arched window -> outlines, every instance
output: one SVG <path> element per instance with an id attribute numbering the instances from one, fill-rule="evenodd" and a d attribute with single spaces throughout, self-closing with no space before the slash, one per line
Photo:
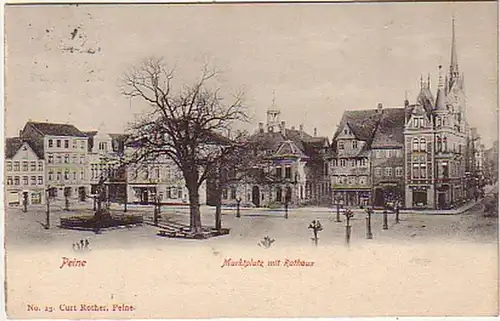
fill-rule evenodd
<path id="1" fill-rule="evenodd" d="M 425 151 L 426 149 L 426 140 L 423 138 L 421 138 L 420 141 L 420 149 L 421 151 Z"/>
<path id="2" fill-rule="evenodd" d="M 418 151 L 419 146 L 419 142 L 417 138 L 416 138 L 414 139 L 413 140 L 413 151 Z"/>

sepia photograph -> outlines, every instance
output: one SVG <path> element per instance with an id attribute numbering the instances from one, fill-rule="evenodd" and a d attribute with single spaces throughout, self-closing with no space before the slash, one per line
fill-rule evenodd
<path id="1" fill-rule="evenodd" d="M 499 316 L 498 188 L 498 15 L 496 2 L 463 2 L 295 3 L 128 3 L 6 4 L 4 11 L 4 177 L 3 202 L 6 314 L 13 319 L 97 319 L 466 316 Z"/>

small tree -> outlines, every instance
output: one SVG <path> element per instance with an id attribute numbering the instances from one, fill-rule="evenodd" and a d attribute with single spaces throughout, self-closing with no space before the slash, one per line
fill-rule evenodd
<path id="1" fill-rule="evenodd" d="M 199 188 L 214 171 L 227 149 L 219 148 L 213 148 L 214 134 L 221 136 L 231 131 L 237 122 L 247 121 L 247 115 L 242 103 L 242 94 L 237 94 L 229 103 L 225 103 L 219 88 L 210 88 L 208 84 L 214 81 L 217 73 L 209 69 L 205 66 L 199 79 L 191 85 L 181 87 L 176 91 L 173 86 L 174 71 L 167 68 L 161 59 L 150 58 L 146 60 L 139 66 L 126 73 L 123 78 L 122 93 L 128 97 L 138 97 L 149 105 L 149 111 L 130 125 L 130 131 L 135 145 L 134 152 L 129 161 L 135 163 L 151 161 L 162 155 L 169 157 L 178 167 L 182 172 L 189 193 L 190 213 L 190 226 L 193 233 L 201 233 L 201 219 L 199 199 Z"/>

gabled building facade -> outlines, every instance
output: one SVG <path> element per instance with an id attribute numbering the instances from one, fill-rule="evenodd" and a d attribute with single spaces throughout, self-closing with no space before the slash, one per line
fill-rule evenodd
<path id="1" fill-rule="evenodd" d="M 465 116 L 465 102 L 464 79 L 459 70 L 453 20 L 452 29 L 451 58 L 448 76 L 443 76 L 443 70 L 439 65 L 439 79 L 435 101 L 430 93 L 430 80 L 426 83 L 421 82 L 421 91 L 417 99 L 416 105 L 407 105 L 407 117 L 405 127 L 405 152 L 406 156 L 405 173 L 405 202 L 407 207 L 418 208 L 424 208 L 447 209 L 458 205 L 471 195 L 466 192 L 470 189 L 471 154 L 470 133 Z"/>
<path id="2" fill-rule="evenodd" d="M 268 109 L 266 125 L 261 122 L 258 129 L 249 139 L 253 146 L 257 146 L 254 151 L 257 160 L 252 172 L 241 181 L 235 182 L 223 190 L 222 200 L 224 204 L 235 204 L 238 198 L 244 205 L 259 207 L 282 207 L 287 203 L 291 206 L 328 204 L 331 202 L 331 191 L 329 185 L 328 167 L 325 156 L 329 149 L 328 138 L 309 134 L 304 131 L 302 126 L 287 128 L 285 122 L 281 120 L 281 111 L 274 105 Z"/>
<path id="3" fill-rule="evenodd" d="M 23 140 L 29 141 L 30 145 L 36 150 L 43 151 L 43 155 L 46 166 L 47 175 L 46 186 L 50 188 L 51 197 L 63 198 L 67 196 L 74 199 L 84 200 L 88 194 L 88 137 L 74 126 L 69 124 L 59 124 L 44 122 L 31 122 L 27 122 L 20 135 Z"/>
<path id="4" fill-rule="evenodd" d="M 349 110 L 345 111 L 332 140 L 332 155 L 330 158 L 330 171 L 331 187 L 333 191 L 333 202 L 349 206 L 365 206 L 371 203 L 372 189 L 371 145 L 377 125 L 382 115 L 382 106 L 380 103 L 376 109 L 366 110 Z"/>
<path id="5" fill-rule="evenodd" d="M 405 108 L 386 108 L 382 110 L 382 114 L 376 128 L 371 146 L 371 156 L 373 171 L 372 204 L 376 207 L 383 207 L 385 202 L 397 200 L 404 204 L 404 167 L 405 163 L 404 158 L 404 137 L 403 133 L 405 122 Z"/>
<path id="6" fill-rule="evenodd" d="M 44 204 L 46 196 L 45 189 L 45 182 L 46 178 L 45 171 L 45 163 L 43 150 L 37 148 L 28 141 L 17 137 L 6 138 L 5 159 L 5 169 L 6 201 L 7 205 L 22 205 L 25 198 L 28 205 L 40 204 Z"/>

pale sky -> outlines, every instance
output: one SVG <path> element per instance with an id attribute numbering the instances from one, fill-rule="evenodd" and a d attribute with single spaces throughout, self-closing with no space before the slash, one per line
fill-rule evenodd
<path id="1" fill-rule="evenodd" d="M 456 18 L 456 38 L 460 71 L 465 73 L 468 123 L 478 128 L 488 148 L 497 137 L 497 3 L 469 3 L 303 4 L 135 5 L 6 6 L 6 79 L 6 136 L 15 136 L 28 120 L 74 123 L 81 130 L 96 130 L 104 121 L 109 132 L 121 132 L 142 106 L 139 101 L 127 99 L 120 95 L 118 81 L 124 71 L 149 56 L 162 56 L 169 65 L 175 66 L 180 82 L 196 78 L 204 62 L 209 61 L 222 72 L 219 79 L 225 92 L 243 90 L 253 121 L 252 130 L 264 117 L 276 92 L 276 104 L 288 126 L 303 124 L 310 134 L 316 126 L 319 135 L 332 137 L 344 109 L 371 109 L 380 102 L 389 107 L 402 106 L 406 90 L 410 102 L 414 102 L 419 90 L 420 75 L 430 73 L 433 93 L 436 89 L 438 65 L 449 66 L 452 16 Z"/>

